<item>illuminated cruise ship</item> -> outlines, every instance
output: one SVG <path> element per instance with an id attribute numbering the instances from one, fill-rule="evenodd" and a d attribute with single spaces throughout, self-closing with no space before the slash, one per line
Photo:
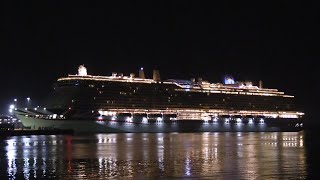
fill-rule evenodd
<path id="1" fill-rule="evenodd" d="M 303 113 L 296 109 L 293 96 L 286 94 L 275 89 L 263 88 L 261 81 L 257 87 L 251 82 L 235 82 L 232 77 L 226 77 L 224 83 L 212 83 L 205 81 L 201 78 L 186 80 L 175 79 L 161 80 L 159 70 L 153 70 L 153 79 L 147 79 L 142 67 L 137 78 L 132 72 L 129 76 L 125 76 L 121 73 L 114 73 L 110 76 L 98 76 L 88 75 L 85 67 L 81 65 L 78 69 L 78 74 L 60 78 L 54 84 L 51 96 L 42 108 L 29 108 L 21 107 L 15 110 L 15 114 L 21 121 L 25 127 L 33 129 L 72 129 L 76 132 L 93 133 L 134 132 L 207 132 L 240 131 L 248 132 L 263 131 L 301 131 L 303 127 Z"/>

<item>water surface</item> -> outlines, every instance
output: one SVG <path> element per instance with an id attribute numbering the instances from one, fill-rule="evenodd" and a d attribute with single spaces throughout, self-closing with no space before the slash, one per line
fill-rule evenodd
<path id="1" fill-rule="evenodd" d="M 143 133 L 80 135 L 74 136 L 66 135 L 14 136 L 0 139 L 1 146 L 0 153 L 1 173 L 2 179 L 90 179 L 120 179 L 124 178 L 143 179 L 152 179 L 156 178 L 171 179 L 187 178 L 202 179 L 305 179 L 310 177 L 310 171 L 308 154 L 306 149 L 304 132 L 285 132 L 251 133 L 228 132 L 228 133 L 160 133 L 154 134 Z"/>

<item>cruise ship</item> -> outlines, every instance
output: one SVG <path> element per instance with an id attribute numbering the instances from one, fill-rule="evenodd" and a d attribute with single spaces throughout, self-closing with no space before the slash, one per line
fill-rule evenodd
<path id="1" fill-rule="evenodd" d="M 303 112 L 296 109 L 294 96 L 286 94 L 276 89 L 264 88 L 261 81 L 256 85 L 249 81 L 238 82 L 231 77 L 226 77 L 222 83 L 211 83 L 200 78 L 191 78 L 190 80 L 174 79 L 161 80 L 159 71 L 154 69 L 152 79 L 146 78 L 143 68 L 139 69 L 137 78 L 132 72 L 129 76 L 113 72 L 111 76 L 99 76 L 89 75 L 85 66 L 80 64 L 77 74 L 59 78 L 54 84 L 50 97 L 46 102 L 45 106 L 32 108 L 28 107 L 17 107 L 14 112 L 21 121 L 25 128 L 36 129 L 70 129 L 78 133 L 115 133 L 126 132 L 149 133 L 182 132 L 244 132 L 299 131 L 303 130 Z"/>

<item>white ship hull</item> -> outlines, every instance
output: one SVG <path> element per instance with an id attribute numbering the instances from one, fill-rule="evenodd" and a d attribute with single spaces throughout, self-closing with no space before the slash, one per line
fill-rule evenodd
<path id="1" fill-rule="evenodd" d="M 291 131 L 299 131 L 303 130 L 301 120 L 297 119 L 277 119 L 278 123 L 270 123 L 276 121 L 274 120 L 265 119 L 263 123 L 256 122 L 252 123 L 243 122 L 239 123 L 226 123 L 222 120 L 218 122 L 209 121 L 205 122 L 201 120 L 179 120 L 172 122 L 151 122 L 143 124 L 143 123 L 124 122 L 114 121 L 99 121 L 87 120 L 49 119 L 45 119 L 23 116 L 25 115 L 16 115 L 21 121 L 24 127 L 32 129 L 53 129 L 72 130 L 76 133 L 117 133 L 121 132 L 142 133 L 159 133 L 182 132 L 258 132 Z"/>

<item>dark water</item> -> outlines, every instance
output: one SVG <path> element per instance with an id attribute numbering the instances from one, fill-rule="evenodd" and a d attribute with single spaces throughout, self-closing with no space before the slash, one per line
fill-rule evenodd
<path id="1" fill-rule="evenodd" d="M 1 170 L 1 179 L 104 179 L 152 179 L 156 178 L 167 179 L 177 179 L 182 178 L 199 179 L 310 179 L 316 176 L 315 159 L 309 156 L 314 152 L 308 146 L 312 147 L 312 143 L 308 144 L 307 133 L 301 132 L 241 133 L 188 133 L 182 134 L 178 133 L 166 134 L 101 134 L 88 136 L 52 135 L 7 137 L 0 140 L 1 146 L 0 153 Z"/>

